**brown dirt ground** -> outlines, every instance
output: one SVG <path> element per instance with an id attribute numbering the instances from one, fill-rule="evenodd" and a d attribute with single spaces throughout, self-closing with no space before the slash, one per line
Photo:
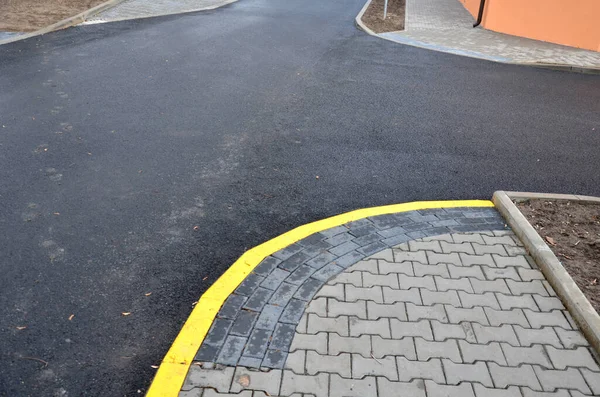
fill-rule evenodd
<path id="1" fill-rule="evenodd" d="M 596 311 L 600 313 L 600 205 L 592 204 L 582 204 L 570 201 L 528 200 L 517 204 L 521 211 L 550 247 L 579 287 L 592 304 Z"/>
<path id="2" fill-rule="evenodd" d="M 28 32 L 34 31 L 80 13 L 104 2 L 107 0 L 0 0 L 0 31 Z"/>
<path id="3" fill-rule="evenodd" d="M 376 33 L 380 33 L 404 30 L 405 18 L 405 0 L 388 0 L 388 8 L 387 17 L 384 21 L 383 16 L 384 0 L 373 0 L 363 15 L 361 19 L 363 23 Z"/>

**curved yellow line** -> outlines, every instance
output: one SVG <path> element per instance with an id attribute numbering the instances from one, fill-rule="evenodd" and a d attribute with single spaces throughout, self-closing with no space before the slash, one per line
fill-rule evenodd
<path id="1" fill-rule="evenodd" d="M 148 392 L 146 397 L 177 397 L 183 384 L 189 368 L 218 311 L 226 299 L 253 269 L 266 257 L 314 233 L 345 224 L 352 221 L 373 216 L 426 209 L 466 207 L 494 207 L 493 202 L 486 200 L 462 200 L 460 201 L 437 201 L 415 202 L 368 208 L 356 210 L 300 226 L 247 251 L 202 295 L 162 362 Z"/>

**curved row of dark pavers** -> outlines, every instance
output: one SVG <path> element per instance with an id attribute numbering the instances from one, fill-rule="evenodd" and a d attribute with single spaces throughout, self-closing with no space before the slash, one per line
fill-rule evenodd
<path id="1" fill-rule="evenodd" d="M 308 304 L 316 293 L 332 278 L 366 257 L 411 240 L 443 234 L 503 230 L 507 229 L 503 217 L 492 207 L 462 207 L 460 208 L 431 209 L 376 216 L 362 219 L 316 233 L 265 258 L 245 279 L 224 303 L 195 357 L 195 361 L 215 363 L 230 366 L 238 365 L 253 368 L 283 368 L 297 326 Z"/>

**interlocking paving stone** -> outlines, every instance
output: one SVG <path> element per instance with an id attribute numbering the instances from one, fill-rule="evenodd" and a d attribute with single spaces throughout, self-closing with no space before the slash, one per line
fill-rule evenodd
<path id="1" fill-rule="evenodd" d="M 461 302 L 463 308 L 472 308 L 481 306 L 482 307 L 488 307 L 493 309 L 500 310 L 500 306 L 497 299 L 495 294 L 492 292 L 488 292 L 471 294 L 463 291 L 459 291 L 457 292 Z"/>
<path id="2" fill-rule="evenodd" d="M 564 347 L 569 349 L 574 347 L 581 346 L 589 346 L 589 342 L 585 338 L 582 333 L 578 331 L 568 330 L 559 327 L 555 327 L 554 330 L 557 334 L 560 340 Z"/>
<path id="3" fill-rule="evenodd" d="M 502 310 L 509 310 L 515 308 L 524 308 L 529 309 L 534 311 L 538 311 L 538 306 L 531 295 L 526 295 L 526 294 L 518 296 L 506 295 L 507 294 L 497 293 L 496 296 Z"/>
<path id="4" fill-rule="evenodd" d="M 271 349 L 286 351 L 288 351 L 293 339 L 295 331 L 295 326 L 291 324 L 278 323 L 273 334 L 270 346 Z"/>
<path id="5" fill-rule="evenodd" d="M 304 301 L 296 299 L 291 299 L 285 308 L 280 318 L 279 317 L 280 322 L 286 323 L 297 324 L 299 320 L 302 316 L 305 306 L 306 305 Z"/>
<path id="6" fill-rule="evenodd" d="M 264 288 L 258 287 L 245 303 L 243 307 L 250 310 L 257 311 L 261 311 L 270 298 L 274 291 Z"/>
<path id="7" fill-rule="evenodd" d="M 521 346 L 531 346 L 534 344 L 540 344 L 562 348 L 563 346 L 561 343 L 557 334 L 553 328 L 549 327 L 538 329 L 528 329 L 518 326 L 513 326 L 514 331 L 519 339 Z M 505 341 L 514 346 L 518 344 L 513 342 Z M 575 333 L 578 335 L 582 335 L 578 332 L 570 331 Z M 573 346 L 565 346 L 569 348 Z M 557 329 L 558 331 L 563 329 Z"/>
<path id="8" fill-rule="evenodd" d="M 419 361 L 426 361 L 432 358 L 448 358 L 455 362 L 462 362 L 461 355 L 459 351 L 458 345 L 456 340 L 451 339 L 441 342 L 429 341 L 419 338 L 415 338 L 415 344 L 417 355 Z"/>
<path id="9" fill-rule="evenodd" d="M 588 369 L 580 369 L 580 371 L 584 377 L 586 381 L 592 392 L 596 395 L 600 394 L 600 377 L 597 372 L 593 372 Z"/>
<path id="10" fill-rule="evenodd" d="M 306 250 L 296 253 L 285 260 L 278 265 L 281 269 L 287 270 L 289 272 L 293 271 L 299 266 L 307 261 L 307 260 L 312 259 L 313 255 L 311 255 L 305 252 Z"/>
<path id="11" fill-rule="evenodd" d="M 253 273 L 258 274 L 262 276 L 266 276 L 270 274 L 281 262 L 281 260 L 273 257 L 269 256 L 262 261 L 253 271 Z"/>
<path id="12" fill-rule="evenodd" d="M 529 310 L 524 311 L 526 317 L 532 328 L 540 328 L 544 326 L 551 326 L 560 327 L 566 329 L 571 329 L 571 326 L 565 315 L 563 311 L 557 310 L 551 311 L 553 312 L 541 313 L 533 312 Z"/>
<path id="13" fill-rule="evenodd" d="M 350 382 L 336 374 L 332 374 L 330 377 L 330 384 L 329 397 L 351 397 L 376 396 L 376 377 L 366 377 L 360 380 L 355 379 Z"/>
<path id="14" fill-rule="evenodd" d="M 292 371 L 297 374 L 305 374 L 305 367 L 306 351 L 302 350 L 297 350 L 299 351 L 294 351 L 289 353 L 285 364 L 284 369 L 288 369 Z"/>
<path id="15" fill-rule="evenodd" d="M 181 390 L 189 390 L 195 387 L 206 387 L 215 389 L 222 393 L 228 393 L 236 369 L 232 367 L 219 368 L 213 369 L 205 369 L 198 366 L 192 366 Z"/>
<path id="16" fill-rule="evenodd" d="M 558 390 L 555 392 L 549 393 L 551 392 L 541 392 L 530 390 L 532 389 L 524 388 L 522 389 L 523 393 L 522 396 L 525 397 L 583 397 L 583 394 L 575 394 L 579 392 L 571 391 L 571 393 L 566 390 Z M 518 396 L 521 397 L 520 393 Z"/>
<path id="17" fill-rule="evenodd" d="M 243 354 L 245 356 L 257 358 L 263 358 L 269 344 L 269 340 L 272 334 L 270 330 L 257 329 L 252 332 L 249 338 Z"/>
<path id="18" fill-rule="evenodd" d="M 293 284 L 301 284 L 309 278 L 315 271 L 312 267 L 307 265 L 303 264 L 298 267 L 287 277 L 286 282 Z"/>
<path id="19" fill-rule="evenodd" d="M 379 336 L 371 336 L 372 352 L 374 358 L 379 358 L 390 355 L 406 357 L 411 360 L 417 360 L 414 338 L 408 337 L 399 340 L 397 339 L 385 339 Z M 369 353 L 362 355 L 368 357 Z"/>
<path id="20" fill-rule="evenodd" d="M 279 305 L 287 303 L 291 299 L 298 289 L 298 286 L 284 282 L 282 283 L 271 297 L 268 302 L 274 304 L 279 304 Z"/>
<path id="21" fill-rule="evenodd" d="M 399 380 L 408 382 L 414 379 L 430 379 L 437 383 L 445 383 L 445 378 L 440 359 L 432 359 L 428 361 L 420 362 L 422 361 L 413 361 L 401 356 L 396 357 L 399 379 Z"/>
<path id="22" fill-rule="evenodd" d="M 428 251 L 424 253 L 426 254 L 426 259 L 420 263 L 427 263 L 432 265 L 443 264 L 453 264 L 457 266 L 461 266 L 462 265 L 460 257 L 458 253 L 446 253 L 440 254 Z"/>
<path id="23" fill-rule="evenodd" d="M 217 363 L 227 365 L 236 365 L 238 361 L 247 342 L 247 338 L 242 337 L 238 336 L 230 335 L 226 339 L 222 349 L 216 361 Z"/>
<path id="24" fill-rule="evenodd" d="M 426 340 L 433 340 L 432 328 L 429 321 L 423 320 L 416 322 L 407 322 L 392 318 L 390 320 L 390 324 L 392 336 L 393 339 L 400 339 L 407 336 L 420 337 Z"/>
<path id="25" fill-rule="evenodd" d="M 314 314 L 308 314 L 308 322 L 307 333 L 311 334 L 315 334 L 319 332 L 333 332 L 338 334 L 342 336 L 348 336 L 349 332 L 349 324 L 347 316 L 341 316 L 334 318 L 325 318 L 318 316 Z"/>
<path id="26" fill-rule="evenodd" d="M 456 386 L 446 385 L 442 385 L 435 383 L 431 381 L 425 381 L 426 388 L 428 397 L 475 397 L 471 384 L 466 383 Z"/>
<path id="27" fill-rule="evenodd" d="M 600 371 L 600 369 L 588 349 L 584 347 L 579 347 L 573 350 L 561 349 L 557 349 L 549 345 L 546 350 L 555 369 L 565 369 L 568 367 L 578 367 L 587 368 L 594 371 Z"/>
<path id="28" fill-rule="evenodd" d="M 374 244 L 364 237 L 386 230 L 377 242 L 406 226 L 414 233 L 418 224 L 431 230 L 442 221 L 461 219 L 479 219 L 487 226 L 501 223 L 488 211 L 436 211 L 413 214 L 406 225 L 392 224 L 393 220 L 408 218 L 387 217 L 380 224 L 368 219 L 304 240 L 285 252 L 274 255 L 261 263 L 258 273 L 250 273 L 250 282 L 243 282 L 224 304 L 196 357 L 198 361 L 215 362 L 237 367 L 236 377 L 226 387 L 222 378 L 198 375 L 198 371 L 212 371 L 197 365 L 192 366 L 183 388 L 186 393 L 204 388 L 226 395 L 252 390 L 252 397 L 269 395 L 292 396 L 395 396 L 404 391 L 407 396 L 475 396 L 479 397 L 546 396 L 537 393 L 554 393 L 551 397 L 561 397 L 567 389 L 588 395 L 600 389 L 600 371 L 585 340 L 549 285 L 541 277 L 533 262 L 521 251 L 509 251 L 506 247 L 520 247 L 511 232 L 506 230 L 438 235 L 384 249 L 365 259 L 357 250 L 352 258 L 327 257 L 328 262 L 311 266 L 310 261 L 323 257 L 323 249 L 331 250 L 350 241 Z M 295 266 L 291 273 L 280 267 L 287 261 Z M 300 254 L 311 256 L 302 263 L 293 261 Z M 476 255 L 475 244 L 484 247 L 485 254 Z M 323 246 L 325 239 L 340 243 L 331 247 Z M 249 375 L 250 386 L 242 386 L 246 380 L 241 375 Z M 506 249 L 502 257 L 497 247 Z M 426 221 L 430 215 L 438 219 Z"/>
<path id="29" fill-rule="evenodd" d="M 451 290 L 440 292 L 434 291 L 430 291 L 426 289 L 421 289 L 421 296 L 423 305 L 446 304 L 460 307 L 461 303 L 457 291 Z"/>
<path id="30" fill-rule="evenodd" d="M 332 298 L 319 297 L 311 301 L 310 302 L 307 306 L 304 312 L 307 313 L 314 313 L 322 317 L 327 317 L 327 300 Z"/>
<path id="31" fill-rule="evenodd" d="M 394 356 L 388 356 L 377 359 L 375 358 L 366 358 L 358 354 L 352 354 L 352 378 L 356 379 L 360 379 L 368 375 L 382 376 L 389 380 L 398 380 L 398 373 Z"/>
<path id="32" fill-rule="evenodd" d="M 222 345 L 226 338 L 230 328 L 232 324 L 232 320 L 219 319 L 215 319 L 204 342 L 205 344 L 210 345 Z"/>
<path id="33" fill-rule="evenodd" d="M 306 301 L 310 300 L 317 292 L 322 285 L 321 281 L 313 278 L 310 278 L 304 282 L 298 289 L 294 295 L 295 298 L 300 299 Z"/>
<path id="34" fill-rule="evenodd" d="M 363 355 L 365 357 L 369 357 L 371 353 L 377 356 L 378 349 L 374 342 L 371 347 L 371 336 L 367 335 L 362 335 L 358 337 L 347 337 L 341 336 L 336 333 L 329 333 L 328 335 L 329 341 L 328 354 L 335 356 L 341 353 L 355 353 Z M 327 354 L 326 352 L 321 354 Z M 327 342 L 325 344 L 327 347 Z"/>
<path id="35" fill-rule="evenodd" d="M 548 297 L 537 295 L 533 295 L 533 298 L 539 309 L 543 312 L 551 311 L 555 309 L 564 310 L 565 308 L 559 298 L 553 297 Z"/>
<path id="36" fill-rule="evenodd" d="M 332 285 L 323 285 L 322 287 L 315 296 L 318 297 L 328 297 L 335 298 L 342 301 L 345 299 L 345 288 L 344 284 L 334 284 Z"/>
<path id="37" fill-rule="evenodd" d="M 487 345 L 477 344 L 473 344 L 463 340 L 459 340 L 458 343 L 463 360 L 466 363 L 473 363 L 477 361 L 487 361 L 494 362 L 501 365 L 507 365 L 505 357 L 501 348 L 500 344 L 496 342 L 492 342 Z"/>
<path id="38" fill-rule="evenodd" d="M 341 353 L 338 355 L 322 355 L 312 351 L 308 351 L 306 357 L 306 370 L 308 374 L 313 375 L 322 372 L 334 372 L 345 378 L 351 378 L 351 355 L 347 353 Z"/>
<path id="39" fill-rule="evenodd" d="M 366 312 L 367 313 L 366 301 L 344 302 L 337 301 L 336 299 L 328 298 L 328 306 L 327 317 L 337 317 L 341 315 L 345 315 L 354 316 L 363 319 L 367 318 Z"/>
<path id="40" fill-rule="evenodd" d="M 277 395 L 281 384 L 282 372 L 281 370 L 272 370 L 268 372 L 263 372 L 240 367 L 236 367 L 230 392 L 237 393 L 245 389 L 256 390 L 260 390 L 266 392 L 270 395 Z M 249 386 L 242 386 L 248 381 Z"/>
<path id="41" fill-rule="evenodd" d="M 258 316 L 258 312 L 246 311 L 240 311 L 239 315 L 238 315 L 229 331 L 231 335 L 245 336 L 249 336 L 253 328 L 256 320 Z"/>
<path id="42" fill-rule="evenodd" d="M 327 354 L 328 350 L 328 334 L 324 332 L 314 334 L 310 334 L 296 333 L 291 344 L 290 351 L 303 350 L 314 350 L 321 354 Z M 332 341 L 334 337 L 341 338 L 337 333 L 333 333 L 329 336 L 330 350 L 333 344 Z"/>
<path id="43" fill-rule="evenodd" d="M 473 323 L 473 329 L 478 343 L 486 345 L 491 342 L 505 342 L 514 346 L 519 346 L 519 339 L 515 333 L 515 329 L 523 329 L 522 327 L 516 326 L 512 326 L 507 324 L 499 326 L 485 326 L 481 324 Z"/>
<path id="44" fill-rule="evenodd" d="M 500 326 L 504 324 L 508 324 L 519 325 L 526 328 L 530 328 L 529 322 L 524 313 L 523 309 L 499 310 L 492 309 L 485 307 L 483 308 L 489 321 L 489 324 L 493 326 Z M 532 324 L 532 328 L 540 328 L 536 327 Z"/>
<path id="45" fill-rule="evenodd" d="M 425 383 L 421 380 L 416 380 L 412 382 L 392 382 L 387 379 L 382 377 L 377 377 L 377 383 L 378 397 L 395 397 L 399 396 L 416 397 L 425 397 Z"/>
<path id="46" fill-rule="evenodd" d="M 397 263 L 391 263 L 384 260 L 377 260 L 377 264 L 378 274 L 386 275 L 392 273 L 400 273 L 409 276 L 414 276 L 416 275 L 412 267 L 419 263 L 409 261 L 405 262 Z M 373 270 L 367 270 L 372 273 L 373 273 Z M 427 266 L 426 264 L 422 266 Z M 421 274 L 420 276 L 425 275 Z"/>
<path id="47" fill-rule="evenodd" d="M 388 318 L 381 318 L 377 320 L 363 320 L 356 318 L 350 318 L 350 336 L 371 335 L 378 335 L 385 338 L 390 338 L 391 336 L 389 320 Z"/>
<path id="48" fill-rule="evenodd" d="M 299 375 L 290 371 L 284 370 L 281 388 L 281 395 L 288 396 L 295 392 L 300 392 L 313 394 L 317 397 L 329 397 L 329 374 L 325 373 L 319 374 L 315 376 Z"/>
<path id="49" fill-rule="evenodd" d="M 410 303 L 406 303 L 408 317 L 409 321 L 414 322 L 424 319 L 431 320 L 436 320 L 444 323 L 448 322 L 447 314 L 445 310 L 444 305 L 440 304 L 436 304 L 431 306 L 421 306 Z"/>
<path id="50" fill-rule="evenodd" d="M 591 394 L 591 392 L 585 381 L 580 371 L 575 368 L 569 368 L 565 370 L 555 370 L 545 369 L 539 366 L 534 366 L 534 370 L 543 390 L 546 391 L 551 392 L 559 388 L 575 389 L 585 394 Z"/>
<path id="51" fill-rule="evenodd" d="M 395 290 L 388 287 L 383 287 L 382 289 L 383 293 L 383 303 L 388 304 L 393 304 L 399 302 L 409 302 L 420 305 L 422 301 L 420 293 L 418 288 L 413 288 L 409 290 Z M 374 301 L 376 303 L 382 303 L 382 302 Z"/>
<path id="52" fill-rule="evenodd" d="M 283 307 L 272 305 L 266 305 L 261 312 L 256 322 L 256 329 L 267 329 L 272 330 L 276 328 L 277 322 L 283 311 Z"/>
<path id="53" fill-rule="evenodd" d="M 357 287 L 363 287 L 363 272 L 355 271 L 350 272 L 345 272 L 340 274 L 333 279 L 328 281 L 327 285 L 346 284 L 351 284 Z"/>
<path id="54" fill-rule="evenodd" d="M 269 368 L 282 368 L 284 367 L 287 356 L 288 353 L 280 350 L 276 350 L 268 349 L 262 362 L 261 366 Z"/>
<path id="55" fill-rule="evenodd" d="M 346 300 L 350 302 L 361 300 L 369 300 L 373 301 L 377 303 L 383 303 L 383 298 L 382 287 L 378 286 L 374 286 L 366 288 L 360 287 L 356 287 L 352 285 L 346 284 L 345 287 Z"/>
<path id="56" fill-rule="evenodd" d="M 516 347 L 506 344 L 501 344 L 502 350 L 509 366 L 517 366 L 524 363 L 527 364 L 535 364 L 540 365 L 546 368 L 552 368 L 552 365 L 544 348 L 540 345 L 536 345 L 529 347 Z"/>
<path id="57" fill-rule="evenodd" d="M 487 364 L 495 386 L 498 388 L 504 388 L 508 386 L 522 386 L 527 387 L 533 390 L 541 391 L 542 390 L 533 368 L 531 365 L 523 365 L 519 367 L 512 367 L 500 366 L 493 362 Z"/>
<path id="58" fill-rule="evenodd" d="M 246 296 L 250 296 L 264 279 L 264 277 L 256 273 L 252 273 L 246 277 L 240 284 L 236 289 L 235 293 Z"/>
<path id="59" fill-rule="evenodd" d="M 217 316 L 220 318 L 235 319 L 242 306 L 246 301 L 247 297 L 239 295 L 231 294 L 228 298 L 219 311 Z"/>
<path id="60" fill-rule="evenodd" d="M 456 385 L 462 382 L 476 382 L 488 387 L 494 387 L 487 367 L 484 362 L 477 362 L 473 364 L 466 364 L 456 363 L 448 359 L 442 359 L 442 362 L 447 383 L 451 385 Z"/>
<path id="61" fill-rule="evenodd" d="M 447 339 L 464 339 L 472 343 L 476 342 L 475 338 L 475 334 L 471 323 L 465 322 L 458 324 L 449 324 L 441 323 L 437 321 L 431 321 L 431 325 L 433 330 L 434 338 L 437 341 L 444 341 Z"/>

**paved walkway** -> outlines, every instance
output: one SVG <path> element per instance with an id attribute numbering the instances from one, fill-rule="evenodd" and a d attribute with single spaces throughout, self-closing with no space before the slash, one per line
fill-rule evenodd
<path id="1" fill-rule="evenodd" d="M 96 15 L 83 24 L 91 24 L 133 19 L 175 14 L 213 9 L 236 1 L 238 0 L 155 0 L 151 1 L 147 0 L 128 0 L 108 10 Z"/>
<path id="2" fill-rule="evenodd" d="M 223 305 L 199 351 L 182 388 L 181 397 L 237 396 L 242 397 L 290 396 L 341 397 L 391 396 L 414 397 L 578 397 L 600 394 L 600 370 L 584 337 L 516 236 L 504 227 L 502 219 L 494 209 L 459 208 L 419 211 L 369 218 L 317 233 L 268 257 L 245 280 Z"/>
<path id="3" fill-rule="evenodd" d="M 600 53 L 534 40 L 499 33 L 480 28 L 473 28 L 473 18 L 458 0 L 407 0 L 406 25 L 406 31 L 379 34 L 381 36 L 400 43 L 415 45 L 435 50 L 503 62 L 518 63 L 539 63 L 567 65 L 582 67 L 600 67 Z"/>

